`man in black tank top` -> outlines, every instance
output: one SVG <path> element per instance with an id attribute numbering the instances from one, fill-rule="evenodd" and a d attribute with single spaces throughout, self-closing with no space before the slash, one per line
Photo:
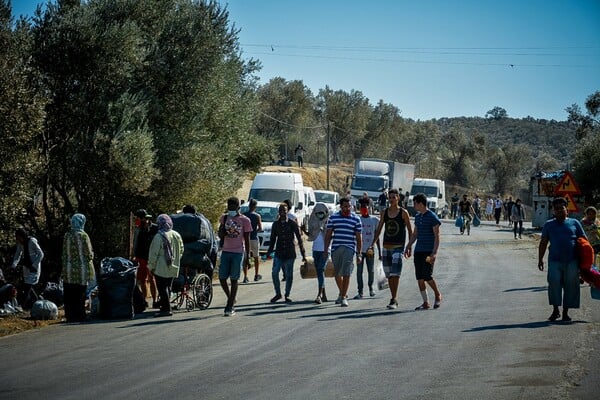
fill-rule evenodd
<path id="1" fill-rule="evenodd" d="M 394 309 L 398 307 L 397 294 L 402 267 L 402 258 L 404 254 L 408 230 L 408 238 L 412 237 L 412 229 L 408 212 L 399 205 L 400 197 L 399 191 L 395 189 L 390 189 L 388 197 L 390 206 L 385 210 L 377 228 L 375 235 L 375 239 L 379 237 L 385 226 L 383 242 L 382 261 L 385 274 L 388 279 L 391 296 L 391 300 L 387 307 L 389 309 Z M 375 245 L 372 242 L 371 246 Z"/>

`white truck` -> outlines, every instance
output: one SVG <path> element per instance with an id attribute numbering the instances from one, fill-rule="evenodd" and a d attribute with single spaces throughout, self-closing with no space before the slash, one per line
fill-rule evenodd
<path id="1" fill-rule="evenodd" d="M 448 212 L 448 205 L 446 199 L 445 183 L 443 180 L 422 178 L 415 178 L 413 182 L 407 204 L 407 209 L 410 215 L 414 216 L 416 212 L 414 208 L 413 198 L 415 194 L 424 193 L 427 197 L 427 207 L 440 218 L 443 218 Z"/>
<path id="2" fill-rule="evenodd" d="M 292 207 L 289 211 L 295 215 L 299 226 L 303 227 L 307 222 L 305 211 L 305 195 L 303 181 L 301 174 L 297 173 L 271 172 L 263 172 L 256 175 L 251 186 L 249 197 L 260 202 L 276 202 L 280 203 L 287 199 L 291 202 Z"/>
<path id="3" fill-rule="evenodd" d="M 373 203 L 376 203 L 378 198 L 383 190 L 396 189 L 401 190 L 402 195 L 410 191 L 413 183 L 415 166 L 411 164 L 404 164 L 394 161 L 370 158 L 365 158 L 361 159 L 356 159 L 354 163 L 354 170 L 350 189 L 350 193 L 353 198 L 360 199 L 366 191 Z"/>

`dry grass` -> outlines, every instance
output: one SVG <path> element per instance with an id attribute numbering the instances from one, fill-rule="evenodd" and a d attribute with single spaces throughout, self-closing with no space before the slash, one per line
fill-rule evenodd
<path id="1" fill-rule="evenodd" d="M 20 333 L 28 330 L 46 327 L 47 326 L 61 322 L 63 312 L 59 309 L 59 318 L 55 320 L 43 321 L 39 321 L 30 319 L 28 313 L 20 315 L 7 316 L 3 318 L 0 318 L 0 337 L 2 337 Z"/>

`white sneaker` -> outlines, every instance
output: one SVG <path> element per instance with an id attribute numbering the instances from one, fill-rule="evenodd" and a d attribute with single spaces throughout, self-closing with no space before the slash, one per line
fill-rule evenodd
<path id="1" fill-rule="evenodd" d="M 348 307 L 349 303 L 348 305 L 348 301 L 347 298 L 343 298 L 341 301 L 341 307 Z"/>

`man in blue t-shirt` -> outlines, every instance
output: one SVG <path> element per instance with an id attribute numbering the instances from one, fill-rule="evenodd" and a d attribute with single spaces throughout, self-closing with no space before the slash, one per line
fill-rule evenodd
<path id="1" fill-rule="evenodd" d="M 413 242 L 417 242 L 414 252 L 414 261 L 416 278 L 422 296 L 423 302 L 416 310 L 425 310 L 430 308 L 425 282 L 431 287 L 435 294 L 434 308 L 439 308 L 442 300 L 442 296 L 432 275 L 440 240 L 440 227 L 441 223 L 437 216 L 432 211 L 427 208 L 427 198 L 425 194 L 419 193 L 413 197 L 414 207 L 417 212 L 415 219 L 415 225 L 413 233 L 407 246 L 405 256 L 410 257 Z"/>
<path id="2" fill-rule="evenodd" d="M 571 308 L 579 308 L 580 303 L 579 268 L 575 248 L 575 244 L 578 237 L 586 237 L 580 222 L 576 219 L 568 218 L 567 203 L 564 198 L 555 198 L 552 203 L 554 218 L 546 222 L 543 227 L 539 247 L 539 256 L 538 267 L 540 271 L 544 270 L 543 260 L 548 244 L 551 244 L 548 257 L 548 268 L 547 275 L 549 304 L 553 306 L 553 311 L 548 320 L 555 321 L 560 315 L 559 306 L 563 305 L 562 320 L 566 322 L 571 321 L 567 311 Z"/>

